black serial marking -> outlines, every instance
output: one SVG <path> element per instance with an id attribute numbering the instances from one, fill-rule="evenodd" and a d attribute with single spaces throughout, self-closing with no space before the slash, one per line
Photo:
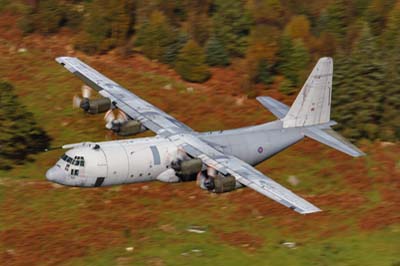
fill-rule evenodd
<path id="1" fill-rule="evenodd" d="M 104 181 L 106 179 L 103 177 L 98 177 L 96 180 L 94 187 L 95 186 L 96 187 L 100 187 Z"/>

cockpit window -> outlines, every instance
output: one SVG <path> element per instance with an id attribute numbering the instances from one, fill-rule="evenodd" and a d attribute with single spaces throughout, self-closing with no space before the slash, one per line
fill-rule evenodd
<path id="1" fill-rule="evenodd" d="M 79 175 L 79 170 L 77 169 L 71 169 L 71 175 L 79 176 L 77 175 Z"/>
<path id="2" fill-rule="evenodd" d="M 75 156 L 74 159 L 65 154 L 63 155 L 62 155 L 61 159 L 67 162 L 68 163 L 73 164 L 71 165 L 79 166 L 83 167 L 85 165 L 84 158 L 85 157 L 79 156 Z"/>
<path id="3" fill-rule="evenodd" d="M 77 166 L 80 164 L 80 160 L 82 160 L 80 158 L 82 157 L 76 156 L 75 155 L 73 164 Z"/>

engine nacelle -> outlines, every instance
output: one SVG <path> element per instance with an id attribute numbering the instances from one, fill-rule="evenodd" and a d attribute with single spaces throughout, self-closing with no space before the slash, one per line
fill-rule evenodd
<path id="1" fill-rule="evenodd" d="M 235 177 L 231 175 L 224 176 L 220 174 L 219 174 L 215 176 L 214 177 L 210 176 L 203 177 L 202 184 L 203 188 L 215 193 L 222 193 L 232 191 L 238 188 L 240 188 L 244 186 L 242 185 L 236 181 Z"/>
<path id="2" fill-rule="evenodd" d="M 176 171 L 176 176 L 178 176 L 179 177 L 181 181 L 192 181 L 196 180 L 197 176 L 197 175 L 202 169 L 203 164 L 201 160 L 202 159 L 192 159 L 188 160 L 181 160 L 176 162 L 172 164 L 172 168 Z"/>
<path id="3" fill-rule="evenodd" d="M 141 122 L 134 120 L 129 120 L 122 123 L 117 123 L 113 124 L 111 129 L 119 135 L 121 136 L 125 136 L 134 135 L 140 133 L 141 133 L 147 130 L 142 124 Z"/>
<path id="4" fill-rule="evenodd" d="M 102 98 L 96 99 L 91 100 L 87 98 L 83 98 L 83 99 L 80 104 L 80 108 L 81 108 L 86 112 L 92 114 L 104 113 L 104 112 L 108 111 L 111 107 L 111 103 L 110 99 L 106 98 Z"/>

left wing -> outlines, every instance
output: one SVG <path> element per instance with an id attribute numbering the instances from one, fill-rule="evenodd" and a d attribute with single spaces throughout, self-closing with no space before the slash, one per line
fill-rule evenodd
<path id="1" fill-rule="evenodd" d="M 237 181 L 246 186 L 251 188 L 260 193 L 285 206 L 292 209 L 301 214 L 307 214 L 321 211 L 320 209 L 279 184 L 270 178 L 266 176 L 250 165 L 243 161 L 231 155 L 226 155 L 212 147 L 197 137 L 191 134 L 181 134 L 169 137 L 169 139 L 179 146 L 183 148 L 185 152 L 196 158 L 200 158 L 206 165 L 215 169 L 219 172 L 225 175 L 229 174 L 235 177 Z"/>
<path id="2" fill-rule="evenodd" d="M 145 127 L 162 136 L 170 140 L 180 147 L 187 153 L 193 157 L 200 158 L 204 164 L 215 169 L 224 175 L 231 175 L 235 177 L 238 182 L 300 213 L 305 214 L 320 211 L 318 208 L 277 183 L 240 159 L 230 155 L 226 155 L 197 136 L 197 133 L 187 126 L 159 109 L 151 104 L 145 101 L 76 58 L 68 57 L 60 57 L 55 60 L 62 65 L 86 83 L 86 84 L 95 89 L 103 96 L 109 98 L 115 106 L 123 111 L 133 119 L 141 122 Z"/>
<path id="3" fill-rule="evenodd" d="M 110 79 L 106 77 L 77 58 L 71 57 L 59 57 L 55 59 L 69 71 L 78 77 L 89 86 L 96 90 L 104 97 L 109 98 L 114 105 L 135 120 L 139 121 L 148 129 L 160 135 L 166 136 L 172 134 L 187 132 L 194 132 L 191 128 L 182 123 L 153 105 L 143 100 L 133 93 L 129 91 Z"/>

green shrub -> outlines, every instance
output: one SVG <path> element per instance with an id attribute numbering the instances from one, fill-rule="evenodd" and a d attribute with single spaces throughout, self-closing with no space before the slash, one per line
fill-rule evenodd
<path id="1" fill-rule="evenodd" d="M 193 82 L 202 82 L 206 80 L 210 77 L 210 73 L 207 66 L 205 62 L 205 55 L 203 50 L 194 40 L 189 40 L 186 44 L 181 50 L 178 56 L 176 64 L 176 69 L 183 79 Z"/>
<path id="2" fill-rule="evenodd" d="M 214 36 L 207 41 L 205 46 L 206 56 L 206 61 L 208 65 L 213 66 L 225 66 L 229 64 L 229 57 L 225 49 L 220 41 Z"/>
<path id="3" fill-rule="evenodd" d="M 16 96 L 13 91 L 14 89 L 11 84 L 4 82 L 0 82 L 0 129 L 0 169 L 10 169 L 14 163 L 23 163 L 28 159 L 28 155 L 42 151 L 49 146 L 50 138 L 43 129 L 38 126 L 32 114 L 26 110 L 24 106 L 20 104 Z"/>

